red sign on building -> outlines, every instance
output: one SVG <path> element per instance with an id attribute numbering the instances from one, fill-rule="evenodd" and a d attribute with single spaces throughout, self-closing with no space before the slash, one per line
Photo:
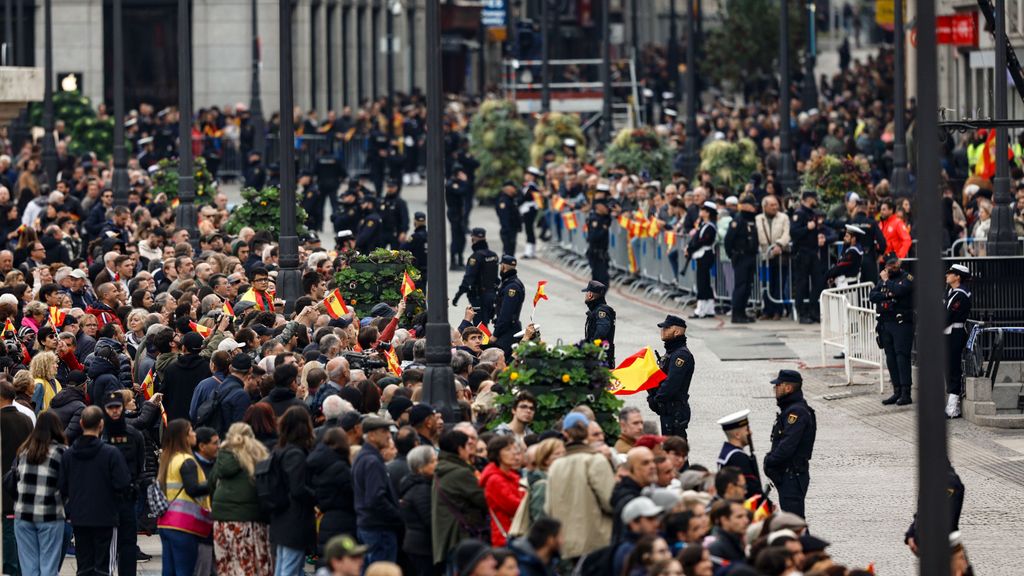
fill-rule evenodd
<path id="1" fill-rule="evenodd" d="M 978 46 L 978 16 L 976 11 L 948 15 L 940 15 L 936 17 L 936 38 L 937 44 L 974 47 Z"/>

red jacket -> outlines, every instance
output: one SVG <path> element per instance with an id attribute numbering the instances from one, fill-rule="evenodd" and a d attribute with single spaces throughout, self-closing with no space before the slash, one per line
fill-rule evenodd
<path id="1" fill-rule="evenodd" d="M 503 530 L 507 533 L 513 519 L 525 492 L 519 483 L 520 479 L 519 474 L 513 471 L 504 471 L 492 462 L 487 465 L 480 476 L 479 482 L 484 491 L 485 498 L 491 514 L 491 543 L 493 547 L 503 547 L 507 542 L 495 523 L 495 518 L 500 522 Z"/>
<path id="2" fill-rule="evenodd" d="M 906 258 L 912 244 L 912 240 L 909 231 L 899 215 L 893 214 L 887 219 L 880 222 L 881 229 L 887 245 L 887 253 L 892 252 L 896 254 L 900 259 Z"/>
<path id="3" fill-rule="evenodd" d="M 106 324 L 115 323 L 124 328 L 120 320 L 111 308 L 99 302 L 89 307 L 88 306 L 85 312 L 96 317 L 97 321 L 97 329 L 102 329 Z"/>

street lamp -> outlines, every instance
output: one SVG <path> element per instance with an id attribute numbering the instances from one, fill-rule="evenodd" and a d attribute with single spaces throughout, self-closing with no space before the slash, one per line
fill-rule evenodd
<path id="1" fill-rule="evenodd" d="M 125 114 L 124 91 L 123 25 L 123 19 L 122 0 L 113 0 L 112 4 L 113 50 L 113 78 L 114 120 L 113 165 L 113 185 L 114 205 L 119 206 L 128 206 L 128 182 L 124 118 Z"/>
<path id="2" fill-rule="evenodd" d="M 291 0 L 279 0 L 280 10 L 279 24 L 280 54 L 280 183 L 279 187 L 281 207 L 280 238 L 279 237 L 280 268 L 276 283 L 278 291 L 285 302 L 286 312 L 291 312 L 295 301 L 302 295 L 299 265 L 298 242 L 296 227 L 296 216 L 294 139 L 292 47 L 292 9 Z"/>
<path id="3" fill-rule="evenodd" d="M 903 1 L 894 2 L 894 59 L 895 77 L 894 96 L 895 102 L 893 164 L 891 177 L 892 196 L 899 197 L 909 196 L 911 192 L 907 167 L 908 162 L 906 145 L 905 110 L 905 81 L 906 69 L 905 34 L 903 18 Z"/>
<path id="4" fill-rule="evenodd" d="M 699 132 L 697 126 L 697 107 L 698 103 L 697 78 L 698 69 L 697 60 L 697 29 L 696 20 L 697 16 L 693 0 L 687 0 L 687 42 L 686 91 L 686 106 L 685 147 L 683 157 L 684 168 L 688 178 L 693 182 L 696 176 L 700 161 L 699 154 Z"/>
<path id="5" fill-rule="evenodd" d="M 365 92 L 364 87 L 364 37 L 365 5 L 364 0 L 355 0 L 361 3 L 357 4 L 356 13 L 356 21 L 355 25 L 356 35 L 356 96 L 356 105 L 361 106 L 363 102 Z"/>
<path id="6" fill-rule="evenodd" d="M 793 193 L 797 186 L 794 162 L 791 150 L 790 103 L 789 41 L 788 0 L 781 0 L 780 11 L 780 49 L 779 114 L 780 136 L 780 151 L 779 182 L 783 195 Z"/>
<path id="7" fill-rule="evenodd" d="M 13 32 L 13 11 L 12 0 L 5 0 L 4 7 L 4 44 L 5 50 L 3 62 L 3 66 L 15 66 L 13 57 L 14 55 Z"/>
<path id="8" fill-rule="evenodd" d="M 42 147 L 42 160 L 47 183 L 52 191 L 55 187 L 57 172 L 57 162 L 54 135 L 53 77 L 54 77 L 53 61 L 51 0 L 44 0 L 44 32 L 45 36 L 44 53 L 44 71 L 45 75 L 44 88 L 44 100 L 43 123 L 44 132 Z"/>
<path id="9" fill-rule="evenodd" d="M 388 131 L 389 136 L 394 136 L 394 100 L 395 96 L 394 75 L 394 16 L 400 16 L 402 12 L 402 5 L 400 0 L 389 0 L 389 5 L 385 15 L 386 25 L 386 39 L 387 43 L 386 60 L 387 105 L 386 108 Z"/>
<path id="10" fill-rule="evenodd" d="M 818 95 L 815 77 L 816 51 L 816 5 L 814 0 L 810 0 L 806 5 L 808 39 L 807 53 L 805 59 L 805 79 L 803 89 L 803 103 L 805 111 L 817 107 L 818 101 Z"/>
<path id="11" fill-rule="evenodd" d="M 191 45 L 189 0 L 178 0 L 178 54 L 179 100 L 179 144 L 178 148 L 179 162 L 179 203 L 174 217 L 178 226 L 188 231 L 189 237 L 193 245 L 198 245 L 197 214 L 194 203 L 195 193 L 194 171 L 192 152 L 192 99 L 191 76 Z"/>
<path id="12" fill-rule="evenodd" d="M 425 48 L 426 52 L 427 150 L 427 190 L 428 244 L 437 247 L 446 246 L 444 176 L 442 109 L 443 105 L 441 85 L 442 71 L 439 0 L 425 0 L 426 39 Z M 453 418 L 458 404 L 455 396 L 454 377 L 451 367 L 451 335 L 448 321 L 446 253 L 442 248 L 428 252 L 427 268 L 428 272 L 426 342 L 426 365 L 423 387 L 423 402 L 441 410 L 446 419 Z"/>
<path id="13" fill-rule="evenodd" d="M 252 125 L 253 135 L 252 148 L 263 156 L 265 152 L 265 123 L 262 112 L 260 76 L 261 72 L 261 53 L 258 24 L 258 0 L 252 0 L 251 4 L 252 36 L 252 68 L 250 114 L 250 121 Z"/>
<path id="14" fill-rule="evenodd" d="M 412 94 L 416 86 L 416 71 L 417 67 L 416 54 L 416 7 L 417 0 L 409 0 L 406 8 L 407 20 L 407 34 L 408 74 L 408 93 Z"/>
<path id="15" fill-rule="evenodd" d="M 678 86 L 678 69 L 679 65 L 678 50 L 677 21 L 676 0 L 669 0 L 669 32 L 668 63 L 670 74 L 670 78 L 677 80 L 677 84 L 673 91 L 676 95 L 680 94 L 682 86 Z M 695 0 L 684 0 L 692 4 Z M 663 109 L 669 103 L 663 102 Z M 688 60 L 688 64 L 693 60 Z M 633 0 L 635 5 L 636 0 Z"/>
<path id="16" fill-rule="evenodd" d="M 371 26 L 370 24 L 371 38 L 371 99 L 375 101 L 378 97 L 379 69 L 379 48 L 376 42 L 378 37 L 379 14 L 380 0 L 371 0 Z"/>
<path id="17" fill-rule="evenodd" d="M 1007 128 L 999 125 L 996 129 L 995 153 L 996 169 L 994 181 L 994 198 L 990 229 L 988 237 L 990 255 L 1013 255 L 1017 253 L 1017 247 L 1012 205 L 1013 199 L 1010 195 Z M 994 17 L 995 31 L 995 64 L 993 77 L 995 85 L 995 121 L 1002 121 L 1007 119 L 1007 88 L 1006 23 L 1005 0 L 996 0 Z"/>
<path id="18" fill-rule="evenodd" d="M 612 131 L 612 101 L 610 51 L 610 20 L 609 16 L 610 6 L 609 0 L 601 0 L 601 13 L 602 43 L 601 48 L 602 58 L 601 77 L 603 88 L 603 100 L 601 130 L 602 145 L 606 146 L 610 144 Z"/>
<path id="19" fill-rule="evenodd" d="M 550 4 L 551 0 L 541 0 L 541 37 L 542 59 L 542 88 L 541 109 L 542 113 L 546 113 L 550 112 L 550 85 L 551 79 L 549 58 L 550 60 Z"/>

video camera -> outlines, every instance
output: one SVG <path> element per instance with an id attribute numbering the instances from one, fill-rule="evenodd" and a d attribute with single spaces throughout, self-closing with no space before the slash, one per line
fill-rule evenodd
<path id="1" fill-rule="evenodd" d="M 387 363 L 379 358 L 368 354 L 355 352 L 346 352 L 342 355 L 349 363 L 350 370 L 363 370 L 367 372 L 379 369 L 386 369 Z"/>

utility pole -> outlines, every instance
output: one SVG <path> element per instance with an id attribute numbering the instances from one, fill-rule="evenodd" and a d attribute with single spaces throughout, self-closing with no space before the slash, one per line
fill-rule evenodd
<path id="1" fill-rule="evenodd" d="M 692 183 L 696 176 L 700 161 L 699 154 L 700 150 L 699 133 L 697 126 L 698 93 L 697 86 L 698 79 L 697 50 L 697 29 L 696 20 L 697 16 L 693 0 L 687 0 L 687 51 L 686 80 L 685 84 L 686 92 L 686 108 L 685 145 L 683 161 L 687 177 Z"/>
<path id="2" fill-rule="evenodd" d="M 44 0 L 44 71 L 45 75 L 44 86 L 44 100 L 43 123 L 44 132 L 42 146 L 42 161 L 47 182 L 51 191 L 55 188 L 57 172 L 57 161 L 54 137 L 54 120 L 53 87 L 54 72 L 53 64 L 52 25 L 52 0 Z"/>
<path id="3" fill-rule="evenodd" d="M 188 231 L 190 241 L 194 246 L 198 246 L 197 213 L 194 203 L 195 193 L 194 170 L 192 151 L 192 120 L 191 27 L 190 0 L 178 0 L 178 50 L 179 98 L 179 143 L 178 147 L 179 165 L 179 204 L 175 213 L 175 219 L 177 226 Z"/>
<path id="4" fill-rule="evenodd" d="M 779 94 L 780 160 L 779 175 L 783 196 L 796 192 L 797 182 L 791 148 L 791 127 L 790 98 L 789 43 L 788 0 L 780 0 L 780 71 Z"/>
<path id="5" fill-rule="evenodd" d="M 387 116 L 387 132 L 389 136 L 393 138 L 394 134 L 394 56 L 393 52 L 394 34 L 394 11 L 400 12 L 401 8 L 400 0 L 389 0 L 389 5 L 385 6 L 385 16 L 386 38 L 387 45 L 386 50 L 386 75 L 387 105 L 384 110 Z"/>
<path id="6" fill-rule="evenodd" d="M 987 254 L 994 255 L 1015 255 L 1018 251 L 1013 220 L 1013 199 L 1010 194 L 1010 187 L 1008 157 L 1008 135 L 1006 126 L 996 126 L 995 152 L 996 172 L 994 180 L 994 199 L 988 240 L 990 247 Z M 1005 0 L 995 0 L 995 66 L 994 71 L 995 121 L 1007 120 L 1007 62 L 1006 11 Z"/>
<path id="7" fill-rule="evenodd" d="M 127 153 L 125 145 L 124 59 L 123 54 L 123 0 L 112 0 L 112 16 L 114 112 L 113 175 L 113 187 L 114 205 L 119 206 L 128 206 L 129 185 L 127 170 Z"/>
<path id="8" fill-rule="evenodd" d="M 542 113 L 546 113 L 550 112 L 550 84 L 551 80 L 550 73 L 550 65 L 549 61 L 550 55 L 550 0 L 541 0 L 541 25 L 542 69 L 542 88 L 541 109 Z"/>
<path id="9" fill-rule="evenodd" d="M 603 100 L 601 130 L 602 146 L 607 146 L 611 143 L 612 133 L 612 97 L 610 51 L 610 0 L 601 0 L 601 18 L 602 40 L 601 47 L 602 59 L 601 76 L 603 87 Z"/>
<path id="10" fill-rule="evenodd" d="M 808 38 L 807 53 L 805 59 L 805 79 L 803 87 L 803 102 L 805 110 L 809 110 L 818 106 L 818 93 L 816 85 L 815 73 L 816 55 L 816 7 L 815 0 L 809 0 L 806 5 L 807 25 Z"/>
<path id="11" fill-rule="evenodd" d="M 253 133 L 253 149 L 259 152 L 261 156 L 265 155 L 265 146 L 266 130 L 262 110 L 260 77 L 261 73 L 261 52 L 258 21 L 258 0 L 251 0 L 252 40 L 252 65 L 250 115 Z"/>
<path id="12" fill-rule="evenodd" d="M 294 145 L 292 23 L 292 7 L 291 0 L 279 0 L 280 76 L 280 204 L 280 212 L 281 218 L 279 243 L 280 259 L 280 270 L 276 284 L 281 297 L 285 302 L 286 312 L 292 312 L 295 300 L 302 295 L 296 223 L 296 206 Z"/>
<path id="13" fill-rule="evenodd" d="M 678 70 L 679 66 L 678 49 L 677 22 L 676 0 L 668 0 L 669 8 L 669 42 L 667 54 L 670 78 L 677 80 L 676 85 L 673 91 L 677 98 L 680 93 L 682 87 L 678 85 Z M 666 107 L 668 103 L 663 101 L 662 108 Z M 692 2 L 695 0 L 684 0 L 688 2 Z"/>

